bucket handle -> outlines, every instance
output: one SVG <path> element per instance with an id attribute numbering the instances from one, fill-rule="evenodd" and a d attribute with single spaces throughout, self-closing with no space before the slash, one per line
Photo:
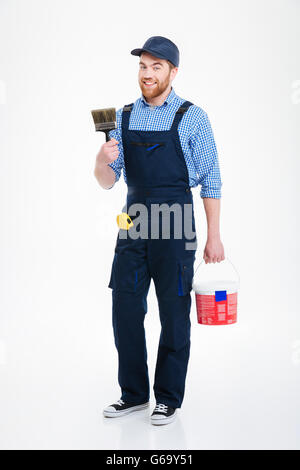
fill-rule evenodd
<path id="1" fill-rule="evenodd" d="M 240 286 L 240 276 L 236 268 L 232 262 L 228 257 L 224 258 L 231 264 L 234 270 L 237 275 L 238 279 L 238 283 Z M 194 273 L 193 279 L 194 279 L 196 272 L 205 260 L 203 259 L 199 264 L 196 269 Z"/>

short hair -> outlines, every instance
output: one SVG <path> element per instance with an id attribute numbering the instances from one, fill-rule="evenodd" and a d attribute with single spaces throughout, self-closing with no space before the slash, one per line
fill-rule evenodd
<path id="1" fill-rule="evenodd" d="M 167 59 L 167 63 L 169 64 L 169 71 L 171 71 L 174 67 L 175 69 L 175 65 L 171 62 L 168 60 Z"/>

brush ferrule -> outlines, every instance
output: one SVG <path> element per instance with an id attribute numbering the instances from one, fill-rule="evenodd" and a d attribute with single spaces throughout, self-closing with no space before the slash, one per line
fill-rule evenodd
<path id="1" fill-rule="evenodd" d="M 100 131 L 111 130 L 115 129 L 117 127 L 116 122 L 116 121 L 112 122 L 108 122 L 96 123 L 95 125 L 96 131 Z"/>

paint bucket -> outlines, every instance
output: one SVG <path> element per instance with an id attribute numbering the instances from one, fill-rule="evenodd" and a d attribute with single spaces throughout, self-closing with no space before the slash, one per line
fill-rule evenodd
<path id="1" fill-rule="evenodd" d="M 238 272 L 230 260 L 226 258 L 232 266 L 237 274 L 238 280 L 212 280 L 196 281 L 194 274 L 192 287 L 195 293 L 197 316 L 198 323 L 206 325 L 223 325 L 232 324 L 237 322 L 237 297 L 240 280 Z M 198 269 L 204 261 L 204 259 L 195 270 L 195 274 Z"/>

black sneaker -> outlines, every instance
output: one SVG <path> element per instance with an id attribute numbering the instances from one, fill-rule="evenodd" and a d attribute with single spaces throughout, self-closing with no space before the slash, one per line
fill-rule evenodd
<path id="1" fill-rule="evenodd" d="M 147 402 L 143 404 L 135 405 L 126 403 L 121 399 L 104 409 L 103 412 L 104 416 L 109 417 L 117 417 L 125 415 L 130 413 L 134 411 L 138 411 L 149 407 L 149 402 Z"/>
<path id="2" fill-rule="evenodd" d="M 169 424 L 170 423 L 175 420 L 177 414 L 176 409 L 171 407 L 164 404 L 157 403 L 155 408 L 151 416 L 151 423 L 155 425 Z"/>

